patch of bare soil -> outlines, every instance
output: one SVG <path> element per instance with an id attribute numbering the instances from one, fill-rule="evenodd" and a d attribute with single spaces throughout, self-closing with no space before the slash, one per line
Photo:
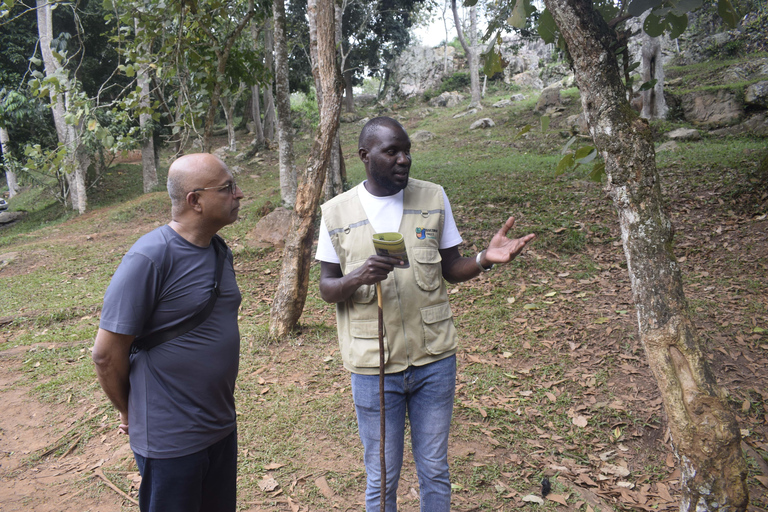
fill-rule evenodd
<path id="1" fill-rule="evenodd" d="M 17 378 L 12 371 L 16 362 L 5 352 L 0 363 L 0 401 L 3 411 L 0 417 L 0 510 L 7 512 L 59 512 L 63 510 L 77 510 L 97 512 L 119 512 L 131 505 L 130 500 L 123 496 L 101 469 L 105 465 L 113 465 L 132 455 L 126 438 L 117 434 L 111 427 L 101 428 L 89 439 L 67 437 L 67 428 L 97 411 L 84 407 L 74 412 L 73 408 L 41 403 L 30 396 L 29 390 L 14 385 Z"/>

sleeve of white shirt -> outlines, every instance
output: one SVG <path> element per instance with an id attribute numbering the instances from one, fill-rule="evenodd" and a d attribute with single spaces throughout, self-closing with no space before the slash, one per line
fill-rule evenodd
<path id="1" fill-rule="evenodd" d="M 439 246 L 440 249 L 445 249 L 459 245 L 463 240 L 459 232 L 453 216 L 449 200 L 443 188 L 441 187 L 444 196 L 445 214 L 443 234 L 442 235 Z"/>
<path id="2" fill-rule="evenodd" d="M 339 264 L 340 261 L 333 245 L 331 241 L 329 233 L 323 219 L 321 218 L 320 226 L 318 236 L 318 244 L 316 252 L 315 259 L 325 262 Z"/>

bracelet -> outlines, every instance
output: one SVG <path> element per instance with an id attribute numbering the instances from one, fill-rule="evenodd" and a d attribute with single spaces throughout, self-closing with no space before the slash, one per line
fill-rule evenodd
<path id="1" fill-rule="evenodd" d="M 481 272 L 487 272 L 494 268 L 495 264 L 491 264 L 491 266 L 486 268 L 482 265 L 481 260 L 482 256 L 485 252 L 485 250 L 484 250 L 477 254 L 477 255 L 475 260 L 477 265 Z"/>

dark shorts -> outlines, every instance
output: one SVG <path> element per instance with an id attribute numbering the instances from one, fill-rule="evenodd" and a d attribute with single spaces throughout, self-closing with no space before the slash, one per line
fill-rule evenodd
<path id="1" fill-rule="evenodd" d="M 145 458 L 138 454 L 134 454 L 142 479 L 139 491 L 140 512 L 234 512 L 236 508 L 237 440 L 236 430 L 222 440 L 203 450 L 183 457 L 164 459 Z"/>

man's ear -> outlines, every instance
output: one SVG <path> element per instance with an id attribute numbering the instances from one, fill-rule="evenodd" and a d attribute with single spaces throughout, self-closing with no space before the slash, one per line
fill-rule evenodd
<path id="1" fill-rule="evenodd" d="M 359 148 L 358 151 L 358 155 L 360 159 L 363 163 L 367 163 L 368 161 L 368 157 L 369 153 L 367 149 L 363 148 Z"/>
<path id="2" fill-rule="evenodd" d="M 189 192 L 186 197 L 186 201 L 189 207 L 194 210 L 199 212 L 202 211 L 202 206 L 199 201 L 199 195 L 195 192 Z"/>

